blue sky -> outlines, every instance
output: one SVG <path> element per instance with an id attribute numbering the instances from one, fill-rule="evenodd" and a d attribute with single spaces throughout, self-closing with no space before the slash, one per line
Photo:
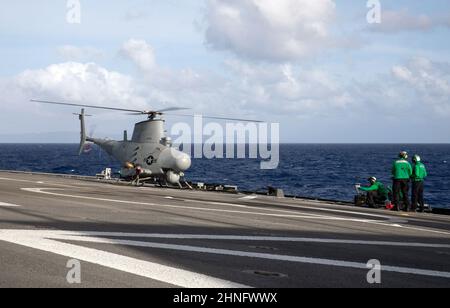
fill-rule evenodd
<path id="1" fill-rule="evenodd" d="M 224 116 L 249 117 L 280 123 L 282 142 L 449 142 L 448 134 L 450 127 L 450 3 L 444 0 L 418 1 L 395 1 L 381 0 L 381 24 L 368 25 L 366 1 L 300 0 L 271 0 L 93 1 L 81 0 L 81 24 L 69 24 L 66 19 L 66 0 L 29 1 L 13 2 L 2 1 L 0 15 L 0 88 L 2 92 L 0 122 L 0 142 L 17 138 L 18 142 L 28 140 L 27 136 L 47 136 L 49 132 L 61 132 L 41 140 L 76 142 L 77 123 L 68 109 L 33 105 L 26 100 L 36 98 L 105 105 L 158 108 L 171 105 L 191 107 L 193 112 Z M 120 136 L 122 128 L 132 129 L 134 119 L 118 114 L 96 113 L 96 117 L 88 120 L 97 124 L 96 135 Z M 169 126 L 180 119 L 168 119 Z"/>

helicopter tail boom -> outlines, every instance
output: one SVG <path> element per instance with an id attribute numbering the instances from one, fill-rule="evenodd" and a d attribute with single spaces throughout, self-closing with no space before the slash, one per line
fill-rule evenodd
<path id="1" fill-rule="evenodd" d="M 85 111 L 86 110 L 82 109 L 80 114 L 78 114 L 80 122 L 81 129 L 80 136 L 80 143 L 78 155 L 81 155 L 83 152 L 88 138 L 86 134 L 85 121 Z"/>

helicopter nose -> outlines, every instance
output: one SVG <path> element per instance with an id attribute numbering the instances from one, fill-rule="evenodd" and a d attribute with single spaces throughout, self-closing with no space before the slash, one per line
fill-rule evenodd
<path id="1" fill-rule="evenodd" d="M 179 154 L 181 155 L 177 155 L 176 160 L 176 166 L 179 171 L 184 171 L 188 170 L 191 166 L 191 160 L 190 156 L 184 153 Z"/>
<path id="2" fill-rule="evenodd" d="M 173 148 L 168 148 L 163 150 L 159 157 L 158 161 L 163 169 L 171 169 L 175 171 L 182 172 L 188 170 L 191 166 L 191 160 L 190 156 L 184 153 Z"/>

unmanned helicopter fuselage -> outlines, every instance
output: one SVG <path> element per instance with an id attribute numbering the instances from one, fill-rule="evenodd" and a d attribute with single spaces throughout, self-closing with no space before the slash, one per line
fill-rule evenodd
<path id="1" fill-rule="evenodd" d="M 86 135 L 85 124 L 85 114 L 83 108 L 79 116 L 81 123 L 81 131 L 80 154 L 82 153 L 86 142 L 91 142 L 97 145 L 122 164 L 121 176 L 125 178 L 130 178 L 136 175 L 136 169 L 139 165 L 142 171 L 140 178 L 161 178 L 172 184 L 179 184 L 180 180 L 191 165 L 191 160 L 190 156 L 172 147 L 171 140 L 165 135 L 164 126 L 165 120 L 153 118 L 135 124 L 132 140 L 128 140 L 127 133 L 125 130 L 123 141 L 118 141 L 93 138 Z"/>
<path id="2" fill-rule="evenodd" d="M 81 138 L 79 152 L 79 156 L 84 152 L 87 141 L 97 145 L 122 164 L 121 177 L 129 179 L 137 179 L 137 183 L 141 180 L 158 180 L 159 183 L 164 182 L 181 186 L 180 180 L 184 177 L 184 172 L 188 170 L 191 166 L 191 160 L 190 156 L 172 147 L 171 139 L 165 135 L 164 125 L 165 121 L 160 117 L 167 112 L 185 110 L 190 108 L 171 107 L 156 111 L 138 110 L 101 106 L 66 103 L 41 100 L 30 100 L 33 102 L 45 104 L 79 107 L 125 112 L 131 112 L 130 115 L 147 116 L 147 120 L 135 124 L 132 140 L 128 140 L 127 131 L 124 132 L 124 137 L 122 141 L 117 141 L 106 139 L 99 139 L 87 136 L 85 126 L 85 109 L 82 109 L 80 114 L 74 114 L 79 116 L 81 127 Z M 237 119 L 222 117 L 217 117 L 203 116 L 203 118 L 208 118 L 217 120 L 236 121 L 254 122 L 261 123 L 261 121 Z M 191 117 L 193 115 L 178 115 Z"/>

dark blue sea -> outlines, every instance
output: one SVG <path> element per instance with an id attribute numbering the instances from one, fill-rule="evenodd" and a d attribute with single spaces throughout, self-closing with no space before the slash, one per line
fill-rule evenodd
<path id="1" fill-rule="evenodd" d="M 255 191 L 271 186 L 284 189 L 285 193 L 305 197 L 311 197 L 345 201 L 352 201 L 354 193 L 354 183 L 365 183 L 368 176 L 375 176 L 385 183 L 390 183 L 390 172 L 392 163 L 401 149 L 420 154 L 429 171 L 429 177 L 426 184 L 426 202 L 435 207 L 450 208 L 450 144 L 442 145 L 366 145 L 286 144 L 280 146 L 280 164 L 277 170 L 260 170 L 260 161 L 248 159 L 233 160 L 219 159 L 212 160 L 204 159 L 194 159 L 192 168 L 187 174 L 188 180 L 211 183 L 238 185 L 240 190 Z M 76 155 L 78 145 L 32 144 L 0 144 L 0 169 L 84 175 L 94 175 L 108 166 L 117 171 L 121 166 L 95 146 L 89 154 L 80 157 Z"/>

